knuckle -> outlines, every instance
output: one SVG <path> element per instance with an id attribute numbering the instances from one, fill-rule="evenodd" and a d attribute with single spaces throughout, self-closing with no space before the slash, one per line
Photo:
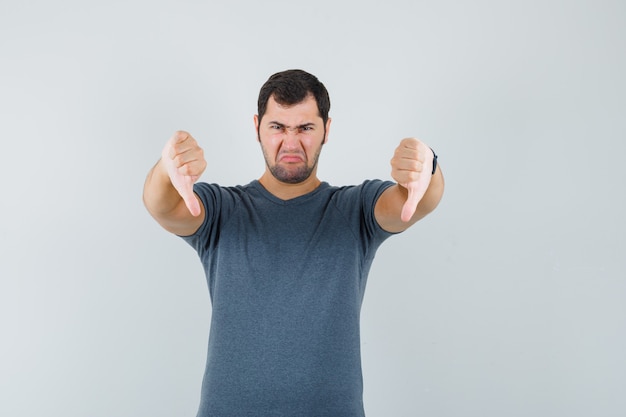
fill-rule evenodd
<path id="1" fill-rule="evenodd" d="M 180 143 L 176 143 L 172 145 L 172 149 L 176 154 L 180 154 L 178 153 L 182 152 L 182 147 Z"/>
<path id="2" fill-rule="evenodd" d="M 185 163 L 185 161 L 182 156 L 182 155 L 178 154 L 180 155 L 176 155 L 173 159 L 175 166 L 178 168 L 182 167 Z"/>

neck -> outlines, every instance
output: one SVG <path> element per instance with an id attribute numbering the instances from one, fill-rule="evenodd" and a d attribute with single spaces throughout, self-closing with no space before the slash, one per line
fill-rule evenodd
<path id="1" fill-rule="evenodd" d="M 278 180 L 266 169 L 259 181 L 265 189 L 276 197 L 282 200 L 288 200 L 302 196 L 311 192 L 319 186 L 321 182 L 313 171 L 310 177 L 300 183 L 294 184 L 285 183 Z"/>

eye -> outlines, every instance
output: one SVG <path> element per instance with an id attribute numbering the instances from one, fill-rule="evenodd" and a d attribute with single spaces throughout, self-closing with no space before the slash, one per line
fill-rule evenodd
<path id="1" fill-rule="evenodd" d="M 313 126 L 304 126 L 299 129 L 303 132 L 309 132 L 314 130 Z"/>
<path id="2" fill-rule="evenodd" d="M 280 125 L 276 124 L 270 124 L 269 127 L 271 130 L 281 130 L 284 128 Z"/>

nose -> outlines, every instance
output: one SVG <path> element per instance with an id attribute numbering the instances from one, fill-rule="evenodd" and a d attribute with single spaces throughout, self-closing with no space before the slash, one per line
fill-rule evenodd
<path id="1" fill-rule="evenodd" d="M 299 134 L 300 132 L 298 128 L 285 128 L 284 133 L 283 142 L 283 146 L 287 149 L 294 149 L 299 148 Z"/>

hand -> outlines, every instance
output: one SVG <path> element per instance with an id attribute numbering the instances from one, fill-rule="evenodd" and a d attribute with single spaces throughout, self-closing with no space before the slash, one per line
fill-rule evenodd
<path id="1" fill-rule="evenodd" d="M 199 178 L 204 171 L 207 164 L 204 158 L 203 150 L 199 146 L 196 140 L 188 132 L 177 131 L 169 140 L 163 150 L 161 156 L 169 177 L 172 184 L 184 201 L 189 211 L 193 216 L 197 216 L 201 214 L 201 209 L 198 200 L 193 191 L 193 185 Z"/>
<path id="2" fill-rule="evenodd" d="M 400 185 L 407 189 L 408 193 L 407 199 L 401 211 L 401 219 L 404 223 L 410 221 L 415 212 L 420 201 L 426 192 L 430 183 L 432 177 L 433 161 L 433 152 L 427 145 L 415 138 L 408 138 L 402 140 L 397 148 L 391 161 L 392 169 L 392 178 Z"/>

